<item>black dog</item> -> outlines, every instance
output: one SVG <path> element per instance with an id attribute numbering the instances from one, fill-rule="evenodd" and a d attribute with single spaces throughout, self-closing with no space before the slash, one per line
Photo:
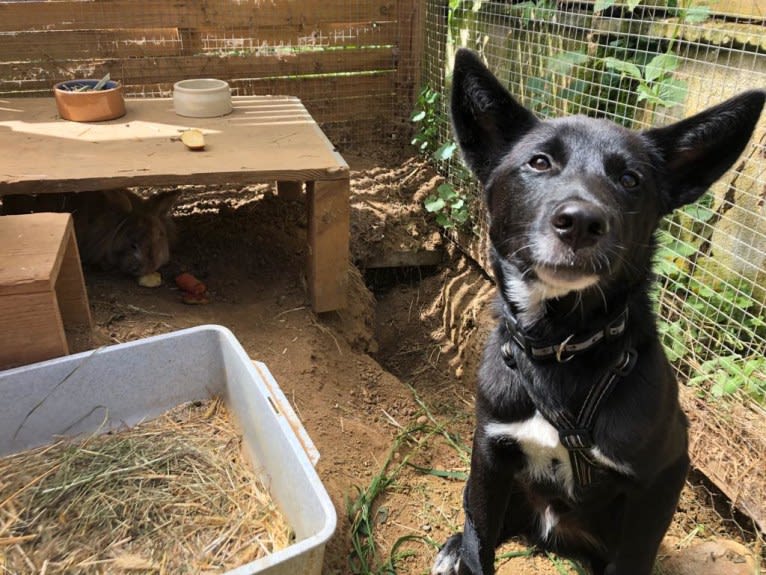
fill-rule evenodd
<path id="1" fill-rule="evenodd" d="M 650 575 L 660 542 L 671 520 L 688 470 L 687 422 L 679 406 L 676 380 L 658 339 L 650 296 L 655 229 L 663 215 L 696 199 L 733 164 L 747 144 L 762 109 L 766 93 L 753 90 L 668 127 L 636 133 L 604 120 L 572 117 L 542 122 L 516 102 L 473 53 L 462 49 L 455 59 L 452 95 L 452 122 L 464 159 L 485 187 L 490 225 L 491 255 L 501 302 L 500 322 L 486 344 L 477 391 L 477 418 L 470 474 L 464 493 L 465 530 L 447 539 L 433 565 L 432 575 L 494 574 L 495 547 L 513 536 L 524 536 L 533 545 L 576 559 L 597 575 Z"/>

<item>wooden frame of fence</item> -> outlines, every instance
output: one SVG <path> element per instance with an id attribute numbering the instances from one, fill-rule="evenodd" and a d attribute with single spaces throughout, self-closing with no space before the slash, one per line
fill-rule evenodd
<path id="1" fill-rule="evenodd" d="M 344 127 L 351 140 L 369 138 L 371 125 L 388 132 L 404 123 L 419 84 L 420 0 L 315 0 L 264 2 L 250 0 L 33 0 L 22 2 L 0 2 L 0 97 L 49 95 L 55 82 L 80 77 L 99 78 L 108 73 L 123 84 L 128 95 L 171 95 L 173 82 L 188 78 L 215 77 L 229 81 L 235 94 L 285 94 L 299 97 L 319 123 Z"/>

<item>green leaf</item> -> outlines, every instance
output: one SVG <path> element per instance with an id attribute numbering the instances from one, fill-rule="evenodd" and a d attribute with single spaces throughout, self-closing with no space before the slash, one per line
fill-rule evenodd
<path id="1" fill-rule="evenodd" d="M 460 224 L 464 224 L 468 220 L 469 214 L 465 208 L 460 210 L 451 212 L 452 218 L 456 223 Z"/>
<path id="2" fill-rule="evenodd" d="M 458 145 L 454 142 L 448 142 L 443 144 L 435 151 L 433 155 L 434 159 L 441 161 L 445 161 L 451 159 Z"/>
<path id="3" fill-rule="evenodd" d="M 457 197 L 457 193 L 454 189 L 452 185 L 448 183 L 444 183 L 439 185 L 437 189 L 438 196 L 444 200 L 448 201 L 456 197 Z"/>
<path id="4" fill-rule="evenodd" d="M 424 206 L 427 212 L 431 213 L 438 212 L 442 210 L 446 207 L 446 203 L 441 197 L 429 196 L 424 202 Z"/>
<path id="5" fill-rule="evenodd" d="M 668 78 L 659 83 L 659 97 L 663 102 L 662 106 L 670 107 L 682 104 L 686 98 L 688 90 L 688 86 L 686 82 L 678 79 Z"/>
<path id="6" fill-rule="evenodd" d="M 615 5 L 617 0 L 596 0 L 593 10 L 595 14 L 602 11 Z"/>
<path id="7" fill-rule="evenodd" d="M 614 70 L 635 79 L 640 80 L 642 76 L 639 68 L 635 64 L 612 57 L 607 57 L 603 59 L 603 61 L 606 68 Z"/>
<path id="8" fill-rule="evenodd" d="M 447 479 L 452 479 L 462 481 L 466 480 L 468 475 L 465 471 L 459 471 L 443 470 L 432 468 L 427 468 L 408 462 L 407 464 L 421 473 Z"/>
<path id="9" fill-rule="evenodd" d="M 447 217 L 444 213 L 439 213 L 436 217 L 436 222 L 445 229 L 449 229 L 454 227 L 454 225 Z"/>
<path id="10" fill-rule="evenodd" d="M 648 83 L 650 83 L 671 72 L 677 69 L 680 63 L 679 59 L 675 54 L 658 54 L 648 63 L 646 65 L 644 72 L 644 77 Z"/>
<path id="11" fill-rule="evenodd" d="M 552 72 L 560 74 L 568 74 L 575 65 L 582 65 L 589 61 L 589 56 L 583 51 L 568 51 L 559 53 L 549 58 L 548 59 L 548 67 Z"/>
<path id="12" fill-rule="evenodd" d="M 642 0 L 627 0 L 628 7 L 630 12 L 633 12 L 637 6 L 641 4 Z"/>
<path id="13" fill-rule="evenodd" d="M 657 105 L 664 105 L 664 102 L 659 98 L 655 92 L 653 87 L 648 86 L 645 84 L 640 84 L 637 88 L 638 95 L 637 97 L 637 101 L 641 101 L 646 100 L 650 103 Z"/>
<path id="14" fill-rule="evenodd" d="M 411 121 L 416 123 L 422 121 L 426 116 L 426 112 L 421 110 L 422 111 L 416 111 L 412 114 L 410 119 Z"/>
<path id="15" fill-rule="evenodd" d="M 684 210 L 691 218 L 697 221 L 704 223 L 709 221 L 715 215 L 715 211 L 706 206 L 696 204 L 692 204 Z"/>
<path id="16" fill-rule="evenodd" d="M 676 239 L 670 247 L 673 252 L 679 256 L 684 257 L 688 257 L 692 255 L 697 251 L 697 247 L 693 244 L 680 239 Z"/>
<path id="17" fill-rule="evenodd" d="M 710 18 L 710 6 L 692 6 L 683 14 L 681 20 L 685 23 L 701 23 Z"/>

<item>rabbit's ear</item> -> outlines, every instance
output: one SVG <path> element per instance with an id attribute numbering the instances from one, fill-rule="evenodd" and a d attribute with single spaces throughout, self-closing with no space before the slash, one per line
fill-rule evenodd
<path id="1" fill-rule="evenodd" d="M 109 190 L 101 192 L 106 202 L 106 203 L 118 209 L 123 212 L 128 213 L 133 212 L 133 204 L 130 198 L 131 194 L 125 190 Z"/>
<path id="2" fill-rule="evenodd" d="M 173 190 L 169 191 L 163 192 L 154 195 L 145 201 L 144 208 L 147 213 L 160 217 L 164 217 L 169 215 L 177 199 L 181 192 L 180 190 Z"/>

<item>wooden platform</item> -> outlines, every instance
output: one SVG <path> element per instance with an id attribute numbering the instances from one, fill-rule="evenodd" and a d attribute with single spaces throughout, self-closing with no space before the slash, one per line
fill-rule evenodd
<path id="1" fill-rule="evenodd" d="M 0 370 L 65 355 L 69 352 L 65 329 L 91 328 L 91 318 L 71 215 L 45 213 L 0 217 L 0 322 Z"/>
<path id="2" fill-rule="evenodd" d="M 53 98 L 0 99 L 0 149 L 14 151 L 5 157 L 0 175 L 0 194 L 102 190 L 131 186 L 167 186 L 187 184 L 245 184 L 278 181 L 280 190 L 294 194 L 301 182 L 305 182 L 309 219 L 308 282 L 313 307 L 318 313 L 345 307 L 349 253 L 349 168 L 296 97 L 253 96 L 233 98 L 234 110 L 229 116 L 207 119 L 183 118 L 175 114 L 171 99 L 147 99 L 127 100 L 127 115 L 117 120 L 87 124 L 64 121 L 58 118 Z M 188 150 L 179 139 L 181 132 L 190 128 L 201 129 L 205 135 L 206 149 L 196 152 Z"/>

